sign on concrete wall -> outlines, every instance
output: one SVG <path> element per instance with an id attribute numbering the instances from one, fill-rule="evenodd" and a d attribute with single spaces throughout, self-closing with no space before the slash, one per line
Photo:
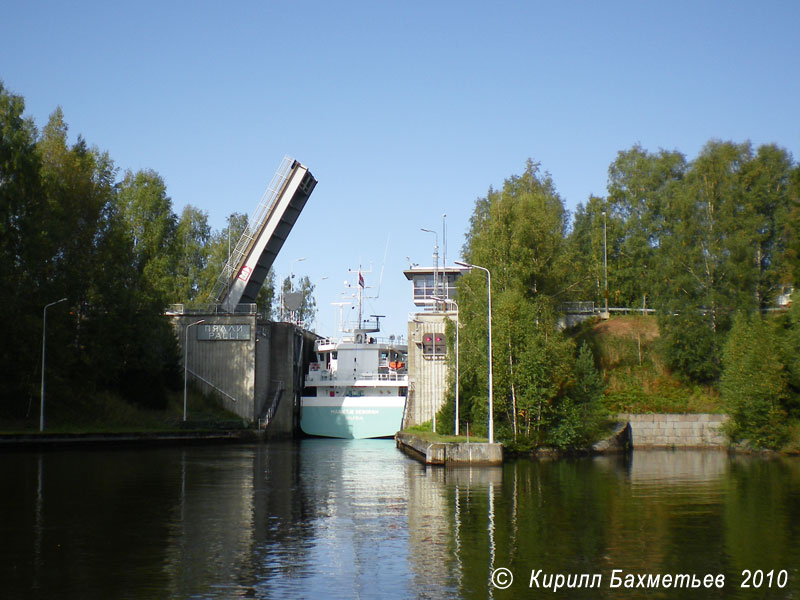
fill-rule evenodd
<path id="1" fill-rule="evenodd" d="M 198 327 L 197 332 L 197 340 L 219 341 L 230 340 L 245 340 L 249 341 L 251 338 L 251 328 L 250 324 L 203 324 Z"/>

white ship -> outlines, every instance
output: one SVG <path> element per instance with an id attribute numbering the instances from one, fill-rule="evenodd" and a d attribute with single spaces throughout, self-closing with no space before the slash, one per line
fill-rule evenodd
<path id="1" fill-rule="evenodd" d="M 315 358 L 310 364 L 301 401 L 301 430 L 308 435 L 349 439 L 391 437 L 402 428 L 408 390 L 407 356 L 408 348 L 401 338 L 382 339 L 376 336 L 380 329 L 380 316 L 374 314 L 371 320 L 362 320 L 361 305 L 364 282 L 359 270 L 358 295 L 358 320 L 354 327 L 347 329 L 343 327 L 340 338 L 318 339 L 315 344 Z"/>

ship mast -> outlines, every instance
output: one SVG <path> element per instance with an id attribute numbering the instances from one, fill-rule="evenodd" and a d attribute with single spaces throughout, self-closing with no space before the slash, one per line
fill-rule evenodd
<path id="1" fill-rule="evenodd" d="M 361 265 L 356 273 L 358 274 L 357 289 L 357 323 L 353 333 L 357 335 L 377 332 L 380 330 L 379 319 L 382 315 L 369 315 L 375 318 L 374 324 L 365 322 L 363 315 L 363 307 L 364 291 L 366 288 Z"/>

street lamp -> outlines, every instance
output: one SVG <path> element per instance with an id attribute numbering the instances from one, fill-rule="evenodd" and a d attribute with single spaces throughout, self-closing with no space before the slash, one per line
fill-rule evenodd
<path id="1" fill-rule="evenodd" d="M 603 235 L 604 249 L 603 253 L 604 269 L 604 285 L 605 309 L 604 318 L 609 319 L 608 298 L 608 282 L 607 259 L 607 250 L 606 217 L 606 211 L 602 211 L 603 221 Z"/>
<path id="2" fill-rule="evenodd" d="M 187 393 L 188 371 L 188 336 L 189 328 L 193 326 L 198 325 L 205 322 L 205 320 L 201 319 L 186 326 L 185 333 L 184 360 L 184 394 L 183 417 L 183 422 L 185 423 L 187 419 Z"/>
<path id="3" fill-rule="evenodd" d="M 45 389 L 45 377 L 46 355 L 46 317 L 48 308 L 57 304 L 67 301 L 66 297 L 57 300 L 44 306 L 43 313 L 42 353 L 42 369 L 40 395 L 40 432 L 44 432 Z"/>
<path id="4" fill-rule="evenodd" d="M 424 228 L 419 228 L 424 232 L 432 233 L 435 237 L 435 243 L 433 255 L 434 263 L 434 281 L 432 298 L 434 299 L 434 310 L 436 307 L 436 298 L 438 294 L 438 253 L 439 249 L 438 242 L 438 232 Z M 433 354 L 432 358 L 433 362 L 433 372 L 436 373 L 436 335 L 434 332 L 433 346 L 432 350 Z M 433 409 L 432 428 L 434 433 L 436 433 L 436 411 L 434 405 Z M 435 406 L 435 400 L 433 402 Z"/>
<path id="5" fill-rule="evenodd" d="M 297 262 L 301 262 L 307 259 L 304 257 L 292 260 L 290 274 L 290 288 L 289 293 L 294 293 L 294 267 Z M 281 286 L 281 319 L 284 320 L 285 318 L 285 313 L 287 310 L 287 302 L 286 293 L 283 289 L 283 286 Z M 297 311 L 295 310 L 289 309 L 289 313 L 290 321 L 292 318 L 292 313 Z"/>
<path id="6" fill-rule="evenodd" d="M 433 295 L 436 296 L 438 292 L 438 252 L 439 248 L 438 243 L 438 232 L 429 229 L 421 228 L 421 231 L 430 233 L 434 234 L 435 238 L 435 243 L 433 255 L 434 263 L 434 284 Z"/>
<path id="7" fill-rule="evenodd" d="M 493 412 L 493 382 L 492 359 L 492 320 L 491 297 L 491 275 L 489 270 L 484 267 L 458 261 L 454 261 L 457 265 L 472 269 L 478 269 L 484 271 L 487 275 L 488 302 L 488 306 L 487 310 L 488 314 L 488 391 L 489 416 L 488 414 L 489 436 L 489 443 L 494 443 Z"/>
<path id="8" fill-rule="evenodd" d="M 301 262 L 307 260 L 305 259 L 307 258 L 304 257 L 296 259 L 292 262 L 292 264 L 290 272 L 290 278 L 292 281 L 292 285 L 293 287 L 294 271 L 294 267 L 297 262 Z"/>

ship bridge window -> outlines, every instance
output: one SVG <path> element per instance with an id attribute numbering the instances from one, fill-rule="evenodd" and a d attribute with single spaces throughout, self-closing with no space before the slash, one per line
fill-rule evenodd
<path id="1" fill-rule="evenodd" d="M 433 333 L 426 333 L 423 335 L 422 342 L 423 356 L 431 356 L 440 357 L 446 355 L 447 343 L 445 333 L 435 332 Z"/>

